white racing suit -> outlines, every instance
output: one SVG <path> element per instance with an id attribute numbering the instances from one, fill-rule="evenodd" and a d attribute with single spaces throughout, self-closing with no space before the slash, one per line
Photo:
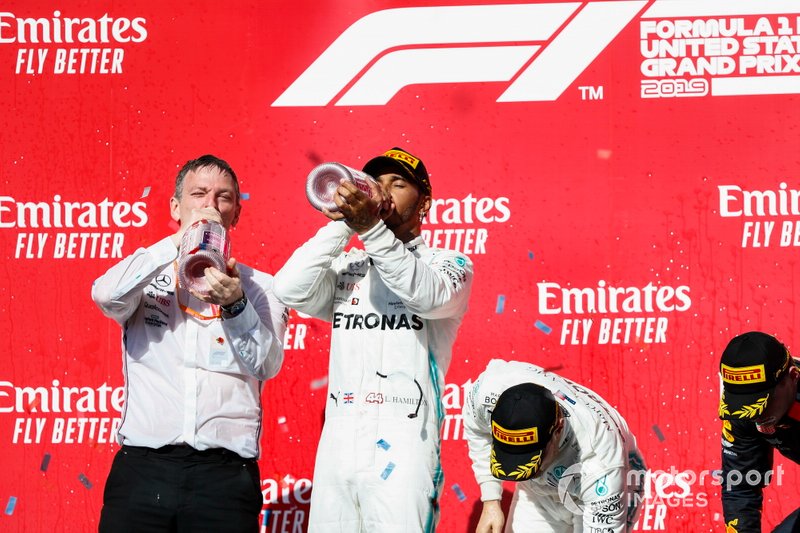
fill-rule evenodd
<path id="1" fill-rule="evenodd" d="M 443 417 L 441 395 L 456 333 L 466 311 L 472 280 L 472 262 L 461 253 L 428 248 L 420 236 L 404 244 L 381 222 L 360 237 L 365 249 L 342 250 L 355 233 L 339 220 L 322 227 L 315 236 L 298 249 L 276 275 L 273 289 L 280 300 L 290 307 L 332 323 L 328 388 L 325 421 L 315 463 L 309 532 L 372 532 L 389 533 L 433 531 L 438 519 L 438 499 L 443 478 L 440 461 L 440 428 Z"/>
<path id="2" fill-rule="evenodd" d="M 481 488 L 481 501 L 501 500 L 503 482 L 490 474 L 491 424 L 491 410 L 502 392 L 514 385 L 530 382 L 545 387 L 553 393 L 566 419 L 556 458 L 550 462 L 546 457 L 545 468 L 537 477 L 517 484 L 505 532 L 612 533 L 632 531 L 642 499 L 645 473 L 644 462 L 636 446 L 635 438 L 618 412 L 593 391 L 532 364 L 491 360 L 470 390 L 463 408 L 463 420 L 475 477 Z"/>

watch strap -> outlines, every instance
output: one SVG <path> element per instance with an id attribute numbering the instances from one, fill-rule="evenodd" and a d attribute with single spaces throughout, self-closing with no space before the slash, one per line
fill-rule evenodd
<path id="1" fill-rule="evenodd" d="M 245 308 L 248 300 L 245 294 L 241 298 L 227 305 L 220 306 L 221 314 L 222 318 L 225 319 L 233 318 L 237 316 L 243 312 Z"/>

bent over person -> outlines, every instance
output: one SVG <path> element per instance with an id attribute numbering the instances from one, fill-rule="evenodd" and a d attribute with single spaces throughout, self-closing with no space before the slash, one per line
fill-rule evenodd
<path id="1" fill-rule="evenodd" d="M 481 533 L 499 533 L 503 530 L 516 533 L 623 532 L 633 531 L 641 502 L 645 473 L 645 466 L 634 437 L 619 413 L 593 391 L 532 364 L 495 359 L 491 361 L 469 391 L 463 409 L 463 420 L 475 477 L 480 487 L 483 509 L 476 532 Z M 502 480 L 517 482 L 507 523 L 501 507 Z"/>
<path id="2" fill-rule="evenodd" d="M 257 462 L 262 419 L 261 392 L 264 381 L 276 375 L 283 362 L 282 338 L 285 330 L 285 308 L 272 294 L 272 277 L 230 259 L 224 272 L 210 266 L 204 272 L 209 294 L 191 293 L 177 284 L 177 257 L 182 235 L 196 220 L 214 220 L 229 230 L 238 220 L 241 209 L 239 189 L 235 173 L 226 162 L 208 154 L 185 164 L 176 177 L 174 196 L 170 200 L 170 216 L 180 226 L 177 232 L 131 254 L 95 281 L 91 295 L 103 313 L 121 325 L 125 398 L 118 441 L 121 445 L 106 482 L 99 529 L 107 533 L 178 532 L 256 532 L 263 501 Z"/>
<path id="3" fill-rule="evenodd" d="M 719 407 L 719 416 L 723 420 L 722 437 L 722 503 L 727 533 L 760 533 L 764 486 L 772 481 L 780 484 L 780 477 L 775 474 L 773 467 L 774 449 L 795 463 L 800 462 L 800 398 L 798 391 L 800 368 L 785 346 L 773 336 L 759 331 L 752 331 L 735 336 L 727 345 L 720 359 L 720 374 L 722 382 L 722 394 Z M 796 511 L 774 531 L 784 533 L 800 531 Z"/>
<path id="4" fill-rule="evenodd" d="M 440 427 L 444 415 L 441 396 L 455 336 L 467 308 L 472 281 L 472 264 L 468 257 L 453 251 L 428 248 L 421 237 L 421 220 L 432 204 L 430 182 L 424 163 L 407 151 L 396 148 L 370 160 L 363 170 L 378 180 L 371 197 L 349 182 L 342 182 L 334 196 L 338 211 L 322 211 L 331 220 L 291 256 L 275 277 L 275 293 L 288 306 L 332 323 L 328 391 L 324 425 L 317 453 L 311 499 L 309 531 L 319 533 L 363 531 L 389 533 L 433 531 L 438 520 L 438 499 L 443 478 L 440 460 Z M 364 249 L 343 249 L 356 234 Z"/>

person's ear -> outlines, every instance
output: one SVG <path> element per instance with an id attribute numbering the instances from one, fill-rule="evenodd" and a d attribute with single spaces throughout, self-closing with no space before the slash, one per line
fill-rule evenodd
<path id="1" fill-rule="evenodd" d="M 173 220 L 179 224 L 181 223 L 180 218 L 180 203 L 178 199 L 173 196 L 170 199 L 170 215 Z"/>
<path id="2" fill-rule="evenodd" d="M 430 209 L 432 201 L 430 196 L 425 195 L 421 198 L 419 210 L 420 218 L 424 217 Z"/>

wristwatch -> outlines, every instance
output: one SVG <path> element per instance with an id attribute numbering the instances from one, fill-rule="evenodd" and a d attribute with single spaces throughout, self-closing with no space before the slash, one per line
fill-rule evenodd
<path id="1" fill-rule="evenodd" d="M 247 299 L 245 294 L 241 298 L 227 305 L 220 306 L 221 311 L 221 315 L 223 319 L 228 319 L 233 318 L 237 316 L 243 312 L 247 304 Z"/>

